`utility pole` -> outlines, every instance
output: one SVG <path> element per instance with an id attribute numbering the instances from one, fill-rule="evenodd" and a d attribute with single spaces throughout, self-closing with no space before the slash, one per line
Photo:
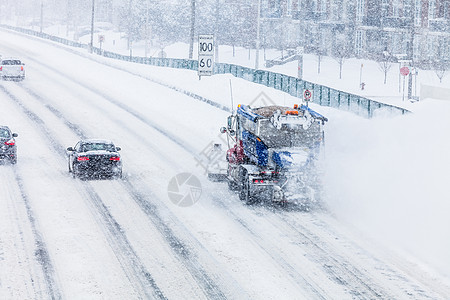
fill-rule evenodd
<path id="1" fill-rule="evenodd" d="M 410 8 L 410 40 L 408 49 L 408 53 L 409 59 L 411 60 L 411 64 L 410 68 L 415 66 L 414 61 L 414 45 L 415 25 L 415 1 L 411 1 Z M 408 99 L 412 99 L 412 88 L 413 82 L 412 77 L 412 73 L 410 72 L 408 79 Z"/>
<path id="2" fill-rule="evenodd" d="M 218 44 L 219 38 L 219 27 L 220 13 L 219 9 L 220 5 L 220 0 L 216 0 L 216 4 L 215 17 L 216 21 L 215 22 L 215 38 L 214 45 L 215 49 L 214 58 L 215 62 L 218 62 L 219 60 L 219 42 Z"/>
<path id="3" fill-rule="evenodd" d="M 189 59 L 192 59 L 193 57 L 193 47 L 194 43 L 195 25 L 195 0 L 191 0 L 191 21 L 190 36 L 189 55 Z"/>
<path id="4" fill-rule="evenodd" d="M 145 27 L 145 57 L 146 59 L 148 55 L 149 37 L 149 1 L 150 0 L 146 1 L 146 2 Z"/>
<path id="5" fill-rule="evenodd" d="M 95 5 L 95 0 L 92 0 L 92 6 L 91 23 L 91 29 L 90 46 L 90 53 L 93 53 L 93 45 L 94 27 L 94 23 Z"/>
<path id="6" fill-rule="evenodd" d="M 261 0 L 258 0 L 257 9 L 257 25 L 256 46 L 255 65 L 255 69 L 259 69 L 259 57 L 260 39 L 260 18 L 261 4 Z"/>
<path id="7" fill-rule="evenodd" d="M 69 0 L 67 0 L 67 7 L 66 5 L 67 13 L 67 20 L 66 33 L 66 37 L 70 36 L 69 35 L 70 24 L 71 16 L 71 12 L 70 7 L 71 1 Z"/>
<path id="8" fill-rule="evenodd" d="M 132 27 L 133 27 L 132 10 L 132 0 L 129 0 L 128 5 L 128 9 L 127 28 L 127 37 L 128 35 L 127 42 L 127 46 L 128 50 L 130 50 L 132 42 L 132 36 L 133 32 Z"/>
<path id="9" fill-rule="evenodd" d="M 44 32 L 43 31 L 43 7 L 44 9 L 43 1 L 41 1 L 40 17 L 40 33 Z"/>

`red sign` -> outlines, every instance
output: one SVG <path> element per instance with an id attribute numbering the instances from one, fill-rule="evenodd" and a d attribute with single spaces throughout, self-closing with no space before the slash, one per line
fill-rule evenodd
<path id="1" fill-rule="evenodd" d="M 304 99 L 306 100 L 310 100 L 312 95 L 311 91 L 307 90 L 305 90 L 304 93 Z"/>
<path id="2" fill-rule="evenodd" d="M 410 72 L 408 67 L 404 67 L 400 68 L 400 71 L 401 75 L 405 76 L 409 75 Z"/>

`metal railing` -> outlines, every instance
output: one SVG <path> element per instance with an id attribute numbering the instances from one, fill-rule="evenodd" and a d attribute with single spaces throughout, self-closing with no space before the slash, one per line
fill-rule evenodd
<path id="1" fill-rule="evenodd" d="M 214 66 L 214 74 L 231 74 L 236 77 L 240 78 L 285 92 L 295 97 L 303 98 L 303 92 L 307 89 L 313 92 L 312 102 L 322 106 L 326 106 L 348 111 L 367 118 L 373 117 L 375 111 L 379 109 L 383 109 L 395 114 L 404 114 L 410 111 L 403 108 L 379 102 L 356 95 L 348 93 L 286 75 L 263 70 L 257 70 L 250 68 L 237 65 L 222 63 L 216 63 Z M 93 53 L 109 58 L 154 66 L 167 67 L 197 71 L 198 67 L 198 61 L 185 59 L 145 57 L 133 57 L 99 49 L 93 46 Z M 88 49 L 88 45 L 28 29 L 20 28 L 7 25 L 0 25 L 0 27 L 12 30 L 46 39 L 73 47 Z"/>

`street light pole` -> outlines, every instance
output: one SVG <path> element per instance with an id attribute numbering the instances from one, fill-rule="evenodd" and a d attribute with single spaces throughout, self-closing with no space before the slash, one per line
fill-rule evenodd
<path id="1" fill-rule="evenodd" d="M 191 0 L 191 21 L 190 36 L 189 55 L 189 59 L 192 59 L 193 57 L 193 46 L 194 42 L 195 26 L 195 0 Z"/>
<path id="2" fill-rule="evenodd" d="M 261 0 L 258 0 L 257 11 L 257 27 L 256 44 L 256 48 L 255 65 L 255 69 L 258 69 L 259 67 L 259 57 L 260 39 L 260 18 L 261 4 Z"/>
<path id="3" fill-rule="evenodd" d="M 90 47 L 90 53 L 94 52 L 93 51 L 93 43 L 94 27 L 94 21 L 95 5 L 95 0 L 92 0 L 92 6 L 91 23 L 91 30 Z"/>
<path id="4" fill-rule="evenodd" d="M 40 18 L 40 33 L 44 32 L 43 31 L 43 10 L 44 4 L 43 6 L 43 1 L 41 1 Z"/>
<path id="5" fill-rule="evenodd" d="M 411 61 L 411 66 L 409 67 L 414 67 L 414 45 L 415 25 L 415 1 L 411 1 L 410 10 L 411 10 L 410 15 L 410 41 L 408 49 L 409 58 Z M 412 77 L 412 73 L 410 72 L 408 79 L 408 99 L 412 99 L 412 86 L 413 82 Z"/>

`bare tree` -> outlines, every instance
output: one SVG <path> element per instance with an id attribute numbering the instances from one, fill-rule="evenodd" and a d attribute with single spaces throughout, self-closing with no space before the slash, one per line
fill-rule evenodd
<path id="1" fill-rule="evenodd" d="M 440 83 L 442 83 L 442 79 L 447 75 L 449 68 L 449 64 L 446 62 L 442 60 L 435 60 L 432 65 L 436 75 L 440 81 Z"/>
<path id="2" fill-rule="evenodd" d="M 392 67 L 393 63 L 389 60 L 389 58 L 385 56 L 381 56 L 381 58 L 382 59 L 378 60 L 378 65 L 379 69 L 383 72 L 384 76 L 384 84 L 386 84 L 387 80 L 387 74 Z"/>
<path id="3" fill-rule="evenodd" d="M 321 68 L 321 63 L 326 53 L 326 51 L 318 46 L 316 46 L 311 49 L 316 56 L 317 61 L 318 65 L 317 66 L 317 70 L 318 74 L 320 74 Z"/>
<path id="4" fill-rule="evenodd" d="M 350 54 L 348 48 L 344 45 L 340 45 L 342 46 L 338 46 L 334 49 L 333 58 L 338 62 L 339 66 L 339 78 L 342 79 L 342 71 L 343 65 L 345 62 L 350 56 Z"/>

